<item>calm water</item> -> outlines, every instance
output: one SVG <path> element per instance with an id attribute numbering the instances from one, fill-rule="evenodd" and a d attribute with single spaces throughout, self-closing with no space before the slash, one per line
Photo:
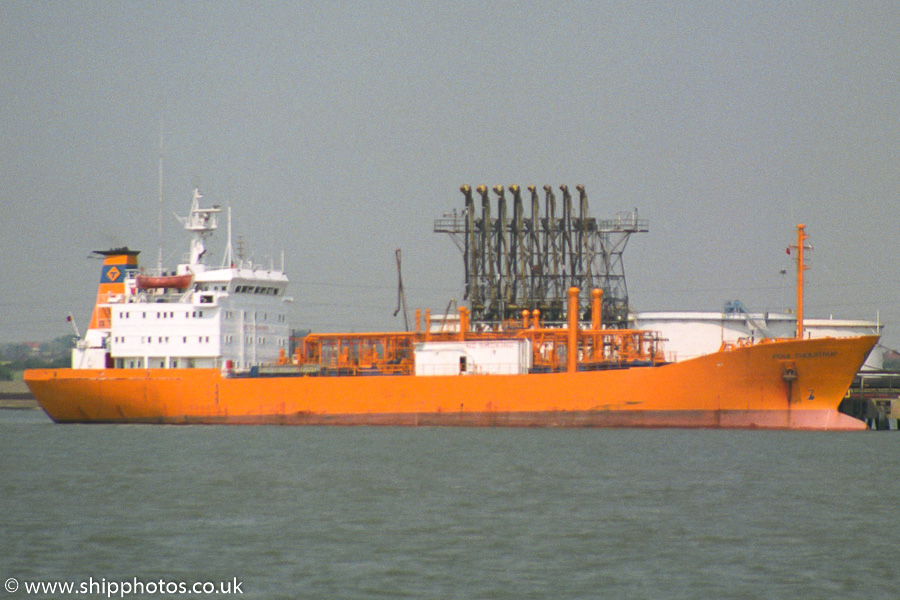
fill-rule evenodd
<path id="1" fill-rule="evenodd" d="M 900 594 L 900 481 L 900 435 L 895 432 L 832 433 L 651 430 L 532 430 L 53 425 L 38 411 L 0 410 L 0 580 L 93 580 L 242 581 L 243 598 L 892 598 Z M 0 597 L 27 597 L 23 590 Z"/>

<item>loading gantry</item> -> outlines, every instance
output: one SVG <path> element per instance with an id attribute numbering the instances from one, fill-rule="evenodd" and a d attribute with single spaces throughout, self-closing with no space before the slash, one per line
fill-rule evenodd
<path id="1" fill-rule="evenodd" d="M 625 327 L 628 319 L 628 296 L 622 255 L 631 234 L 648 232 L 648 220 L 638 218 L 636 209 L 610 220 L 599 220 L 589 216 L 587 195 L 584 186 L 578 185 L 578 209 L 574 211 L 572 196 L 567 185 L 558 186 L 562 195 L 558 213 L 557 197 L 550 185 L 543 186 L 543 207 L 537 186 L 526 187 L 530 195 L 530 213 L 527 215 L 521 189 L 518 185 L 492 187 L 497 203 L 497 217 L 492 216 L 490 191 L 483 185 L 473 188 L 464 184 L 460 189 L 465 199 L 465 206 L 461 214 L 455 211 L 434 221 L 434 233 L 448 233 L 463 254 L 465 273 L 465 298 L 468 302 L 473 321 L 492 323 L 518 317 L 523 310 L 538 310 L 546 323 L 563 322 L 567 317 L 567 289 L 574 286 L 582 290 L 579 305 L 582 319 L 591 320 L 590 289 L 603 289 L 602 319 L 607 327 Z M 475 194 L 481 197 L 481 210 L 477 211 Z M 512 211 L 509 213 L 507 194 L 512 197 Z"/>

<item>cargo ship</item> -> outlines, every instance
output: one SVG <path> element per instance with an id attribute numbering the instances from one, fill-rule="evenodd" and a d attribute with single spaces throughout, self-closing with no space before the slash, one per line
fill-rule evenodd
<path id="1" fill-rule="evenodd" d="M 538 310 L 526 310 L 493 326 L 472 322 L 466 306 L 460 306 L 451 326 L 432 327 L 430 315 L 417 312 L 414 331 L 383 333 L 313 333 L 293 337 L 286 308 L 291 301 L 285 270 L 233 260 L 230 237 L 220 266 L 205 263 L 207 238 L 216 230 L 219 207 L 201 207 L 202 194 L 195 190 L 184 228 L 191 234 L 189 260 L 171 271 L 149 273 L 138 267 L 138 251 L 125 247 L 97 252 L 103 260 L 97 298 L 88 329 L 72 351 L 72 368 L 28 370 L 24 375 L 30 390 L 50 418 L 59 423 L 243 424 L 555 427 L 651 427 L 846 430 L 866 429 L 864 422 L 839 413 L 837 407 L 879 337 L 804 339 L 802 325 L 803 226 L 798 229 L 798 330 L 796 338 L 725 344 L 718 352 L 681 362 L 667 362 L 659 334 L 603 323 L 603 289 L 590 290 L 590 307 L 580 306 L 581 290 L 569 287 L 565 323 L 546 323 Z"/>

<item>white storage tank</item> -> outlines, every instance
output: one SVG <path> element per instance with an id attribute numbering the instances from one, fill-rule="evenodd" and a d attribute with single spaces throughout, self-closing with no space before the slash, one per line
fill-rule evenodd
<path id="1" fill-rule="evenodd" d="M 790 338 L 795 336 L 796 322 L 794 315 L 779 313 L 682 312 L 643 312 L 634 314 L 635 328 L 659 332 L 664 340 L 666 360 L 680 361 L 715 352 L 721 347 L 723 342 L 734 342 L 742 338 L 760 339 L 765 338 Z M 817 338 L 830 337 L 851 337 L 881 334 L 882 326 L 875 322 L 862 320 L 818 319 L 804 319 L 805 337 Z M 863 370 L 881 370 L 883 366 L 881 346 L 876 346 L 863 366 Z"/>

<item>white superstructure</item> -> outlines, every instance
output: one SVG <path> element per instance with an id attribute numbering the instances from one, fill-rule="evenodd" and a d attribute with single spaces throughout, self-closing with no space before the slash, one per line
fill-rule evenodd
<path id="1" fill-rule="evenodd" d="M 206 252 L 205 240 L 216 230 L 218 207 L 200 208 L 201 193 L 195 190 L 190 214 L 181 220 L 192 235 L 188 262 L 178 266 L 172 274 L 146 274 L 136 267 L 123 269 L 120 280 L 124 286 L 120 293 L 101 293 L 97 307 L 106 318 L 97 320 L 73 353 L 73 368 L 218 368 L 245 372 L 255 365 L 274 362 L 289 352 L 290 329 L 286 312 L 288 278 L 282 270 L 231 262 L 230 251 L 225 255 L 229 262 L 220 268 L 210 268 L 202 261 Z"/>

